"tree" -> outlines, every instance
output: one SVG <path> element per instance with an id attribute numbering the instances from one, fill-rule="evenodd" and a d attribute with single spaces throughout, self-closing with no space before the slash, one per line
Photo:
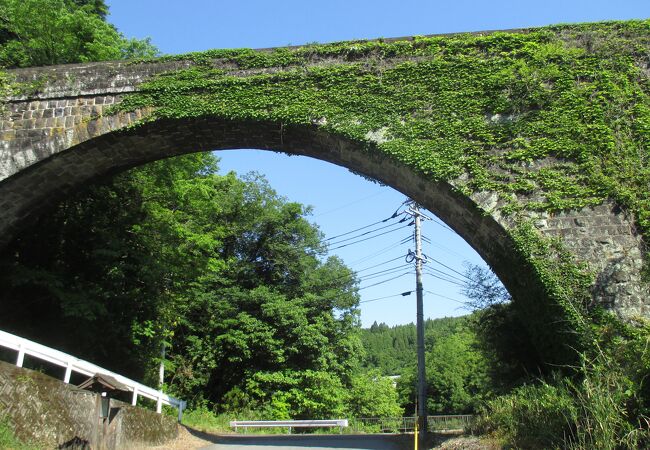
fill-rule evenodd
<path id="1" fill-rule="evenodd" d="M 0 0 L 0 66 L 9 68 L 119 59 L 153 56 L 158 52 L 148 39 L 143 40 L 127 39 L 105 20 L 108 9 L 103 0 Z"/>
<path id="2" fill-rule="evenodd" d="M 484 267 L 472 264 L 466 264 L 465 277 L 468 281 L 461 290 L 464 295 L 469 299 L 467 306 L 473 309 L 483 309 L 495 305 L 507 303 L 511 301 L 511 296 L 496 275 L 490 270 Z"/>
<path id="3" fill-rule="evenodd" d="M 438 319 L 430 321 L 429 327 L 425 327 L 425 335 L 428 411 L 433 414 L 457 414 L 474 412 L 482 400 L 491 396 L 494 389 L 488 370 L 494 362 L 490 358 L 493 354 L 483 352 L 472 326 L 475 317 L 471 316 Z M 401 405 L 408 411 L 414 411 L 415 390 L 417 373 L 415 364 L 411 364 L 408 368 L 404 369 L 398 381 L 398 391 Z"/>
<path id="4" fill-rule="evenodd" d="M 433 414 L 461 414 L 474 412 L 483 400 L 492 394 L 488 368 L 488 360 L 481 352 L 476 343 L 476 337 L 469 328 L 463 326 L 463 329 L 436 340 L 432 348 L 427 355 L 427 367 L 428 411 Z"/>
<path id="5" fill-rule="evenodd" d="M 489 270 L 475 265 L 468 265 L 466 271 L 466 278 L 470 279 L 463 291 L 464 295 L 470 299 L 469 306 L 477 310 L 473 317 L 472 326 L 478 338 L 478 343 L 490 362 L 490 371 L 493 385 L 495 390 L 505 392 L 530 377 L 531 374 L 541 374 L 545 369 L 541 358 L 532 342 L 528 331 L 524 326 L 520 317 L 527 313 L 520 310 L 518 304 L 512 302 L 509 294 L 495 274 Z"/>
<path id="6" fill-rule="evenodd" d="M 348 406 L 348 411 L 352 417 L 363 418 L 383 417 L 388 418 L 401 417 L 403 413 L 398 401 L 398 393 L 391 379 L 381 375 L 380 371 L 375 370 L 357 374 L 353 379 L 349 395 Z"/>
<path id="7" fill-rule="evenodd" d="M 0 257 L 2 290 L 0 324 L 9 329 L 130 376 L 154 383 L 161 343 L 167 346 L 168 389 L 187 397 L 219 404 L 225 400 L 263 407 L 274 405 L 292 415 L 329 415 L 342 410 L 360 352 L 357 284 L 353 273 L 336 258 L 323 259 L 322 235 L 305 217 L 310 209 L 279 197 L 258 174 L 242 180 L 231 174 L 219 176 L 215 157 L 202 153 L 143 166 L 94 186 L 67 199 L 16 240 Z M 157 52 L 148 40 L 128 40 L 105 20 L 108 9 L 103 0 L 0 0 L 0 66 L 17 67 L 149 56 Z"/>
<path id="8" fill-rule="evenodd" d="M 293 416 L 343 408 L 344 387 L 349 386 L 360 354 L 358 303 L 355 275 L 337 258 L 322 259 L 322 235 L 305 217 L 309 209 L 279 197 L 259 174 L 240 179 L 233 174 L 218 175 L 216 159 L 210 154 L 200 153 L 146 165 L 82 192 L 62 203 L 51 215 L 42 217 L 37 225 L 15 241 L 1 259 L 2 307 L 13 312 L 0 316 L 1 325 L 123 373 L 154 382 L 161 342 L 167 342 L 168 388 L 187 399 L 206 400 L 218 405 L 239 391 L 250 392 L 247 402 L 252 406 L 281 401 L 275 391 L 287 388 L 284 400 Z"/>

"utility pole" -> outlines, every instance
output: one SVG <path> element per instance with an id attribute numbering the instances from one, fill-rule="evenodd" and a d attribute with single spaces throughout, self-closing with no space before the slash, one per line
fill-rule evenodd
<path id="1" fill-rule="evenodd" d="M 418 441 L 420 449 L 425 449 L 425 444 L 427 429 L 426 386 L 425 356 L 424 333 L 423 296 L 422 271 L 424 260 L 421 247 L 421 222 L 422 218 L 428 219 L 420 211 L 418 206 L 415 202 L 411 202 L 406 213 L 414 218 L 415 255 L 410 250 L 408 260 L 415 261 L 416 275 L 416 294 L 417 298 L 416 303 L 417 357 L 418 378 L 417 383 L 417 399 Z"/>

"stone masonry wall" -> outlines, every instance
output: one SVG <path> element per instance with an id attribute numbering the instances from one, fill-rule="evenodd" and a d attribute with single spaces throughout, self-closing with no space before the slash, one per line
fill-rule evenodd
<path id="1" fill-rule="evenodd" d="M 0 361 L 0 417 L 7 417 L 17 436 L 23 440 L 35 442 L 43 448 L 54 448 L 75 440 L 88 442 L 93 449 L 123 449 L 142 443 L 160 445 L 177 436 L 177 424 L 173 418 L 111 400 L 112 412 L 112 420 L 106 426 L 99 417 L 100 403 L 98 394 L 72 386 L 38 372 L 22 368 Z"/>
<path id="2" fill-rule="evenodd" d="M 186 152 L 233 148 L 269 149 L 310 156 L 337 164 L 371 177 L 395 188 L 417 201 L 442 219 L 465 239 L 493 268 L 513 295 L 528 293 L 527 280 L 511 275 L 514 260 L 508 234 L 512 224 L 500 212 L 496 193 L 475 193 L 469 198 L 462 198 L 446 183 L 434 183 L 387 159 L 372 153 L 342 138 L 321 133 L 316 129 L 282 129 L 274 123 L 232 123 L 215 119 L 153 123 L 129 131 L 129 126 L 151 112 L 142 110 L 126 114 L 103 116 L 106 108 L 121 101 L 122 95 L 137 90 L 138 85 L 155 74 L 189 66 L 189 61 L 168 62 L 133 64 L 118 62 L 84 64 L 12 71 L 17 80 L 26 83 L 42 84 L 36 92 L 14 97 L 0 115 L 0 245 L 6 244 L 25 224 L 63 198 L 72 190 L 108 174 L 149 161 Z M 594 301 L 604 305 L 625 317 L 650 316 L 650 287 L 641 280 L 644 245 L 631 217 L 609 202 L 596 207 L 550 214 L 530 214 L 542 235 L 561 238 L 566 247 L 595 271 L 597 280 L 592 289 Z M 252 71 L 238 71 L 233 67 L 222 67 L 243 77 Z"/>

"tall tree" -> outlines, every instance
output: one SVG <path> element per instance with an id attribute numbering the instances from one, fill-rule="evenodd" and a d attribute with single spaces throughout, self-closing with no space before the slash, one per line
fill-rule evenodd
<path id="1" fill-rule="evenodd" d="M 280 388 L 293 395 L 283 398 L 293 415 L 325 410 L 330 403 L 314 410 L 305 406 L 317 398 L 340 398 L 340 409 L 345 396 L 336 388 L 350 385 L 360 349 L 355 275 L 336 258 L 322 259 L 322 235 L 305 217 L 309 209 L 279 197 L 258 174 L 241 180 L 233 174 L 218 176 L 216 160 L 211 154 L 201 153 L 146 165 L 80 193 L 66 201 L 13 243 L 0 259 L 2 285 L 0 325 L 135 377 L 153 376 L 161 343 L 167 342 L 169 386 L 182 396 L 219 403 L 241 391 L 252 393 L 246 401 L 250 407 L 280 400 L 273 395 Z M 305 400 L 305 392 L 310 392 L 316 397 Z M 312 382 L 321 387 L 307 389 Z"/>
<path id="2" fill-rule="evenodd" d="M 127 39 L 113 26 L 105 21 L 108 8 L 103 0 L 0 0 L 0 66 L 5 68 L 47 65 L 153 56 L 158 52 L 149 40 Z"/>

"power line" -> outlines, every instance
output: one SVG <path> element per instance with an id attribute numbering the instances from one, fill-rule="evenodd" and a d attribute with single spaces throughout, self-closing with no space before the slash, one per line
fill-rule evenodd
<path id="1" fill-rule="evenodd" d="M 406 296 L 411 295 L 413 291 L 407 291 L 402 293 L 381 297 L 375 298 L 367 300 L 361 301 L 358 303 L 367 303 L 396 297 L 402 297 Z"/>
<path id="2" fill-rule="evenodd" d="M 409 272 L 405 272 L 400 275 L 373 284 L 359 288 L 358 290 L 362 290 L 365 289 L 382 284 L 402 277 L 406 275 L 412 274 L 412 271 L 407 271 Z"/>
<path id="3" fill-rule="evenodd" d="M 337 235 L 325 239 L 325 241 L 328 241 L 333 240 L 346 235 L 351 234 L 378 224 L 386 222 L 398 216 L 397 212 L 394 213 L 394 214 L 387 218 L 378 221 L 373 223 L 353 230 Z"/>
<path id="4" fill-rule="evenodd" d="M 324 215 L 343 209 L 347 207 L 361 202 L 368 199 L 376 197 L 385 193 L 387 191 L 382 191 L 377 193 L 376 193 L 351 202 L 335 208 L 316 215 L 313 217 L 318 217 Z"/>
<path id="5" fill-rule="evenodd" d="M 431 267 L 426 267 L 426 270 L 434 272 L 436 272 L 451 279 L 455 280 L 461 283 L 467 284 L 467 280 L 461 279 L 453 275 L 441 270 Z"/>
<path id="6" fill-rule="evenodd" d="M 435 296 L 437 296 L 452 301 L 465 305 L 467 305 L 467 302 L 464 302 L 447 296 L 433 292 L 426 290 L 424 291 Z"/>
<path id="7" fill-rule="evenodd" d="M 402 219 L 400 221 L 386 225 L 383 226 L 376 229 L 367 231 L 363 233 L 347 238 L 339 240 L 335 242 L 330 242 L 329 245 L 336 245 L 346 241 L 353 240 L 366 235 L 388 228 L 393 227 L 402 223 L 406 220 Z M 351 234 L 349 233 L 344 233 L 347 234 Z M 333 239 L 335 238 L 330 238 Z"/>
<path id="8" fill-rule="evenodd" d="M 366 281 L 369 279 L 377 278 L 379 276 L 385 276 L 398 271 L 408 265 L 406 264 L 403 265 L 394 267 L 375 272 L 356 278 L 356 281 L 361 282 Z M 347 273 L 329 280 L 330 286 L 334 286 L 335 282 L 346 279 L 353 280 L 355 276 L 359 271 L 352 271 L 351 273 Z M 394 261 L 402 258 L 402 256 L 395 258 L 373 266 L 367 268 L 362 270 L 368 270 Z"/>
<path id="9" fill-rule="evenodd" d="M 370 274 L 360 278 L 360 282 L 362 282 L 366 281 L 370 279 L 376 278 L 387 275 L 404 270 L 405 267 L 410 267 L 410 264 L 404 264 L 402 265 L 380 271 L 373 274 Z"/>
<path id="10" fill-rule="evenodd" d="M 434 218 L 430 218 L 432 217 L 428 218 L 431 220 L 443 228 L 444 228 L 451 232 L 456 233 L 453 229 L 448 226 L 443 222 Z"/>
<path id="11" fill-rule="evenodd" d="M 350 263 L 350 265 L 358 264 L 358 263 L 372 259 L 380 255 L 388 252 L 402 245 L 403 245 L 403 240 L 402 240 L 381 249 L 377 251 L 377 252 L 361 258 Z"/>
<path id="12" fill-rule="evenodd" d="M 453 284 L 460 287 L 465 287 L 465 285 L 453 280 L 448 279 L 432 273 L 427 271 L 425 273 L 428 275 L 440 280 Z"/>
<path id="13" fill-rule="evenodd" d="M 429 258 L 429 259 L 446 268 L 450 270 L 460 276 L 469 281 L 474 281 L 466 275 L 446 265 L 438 260 L 434 258 Z"/>
<path id="14" fill-rule="evenodd" d="M 403 227 L 399 227 L 401 228 L 398 228 L 381 233 L 353 242 L 341 245 L 336 247 L 330 248 L 327 250 L 334 250 L 357 244 L 372 239 L 397 231 L 398 231 Z"/>
<path id="15" fill-rule="evenodd" d="M 402 259 L 402 256 L 397 256 L 399 257 L 394 258 L 378 264 L 362 269 L 357 270 L 355 271 L 356 273 L 363 272 L 363 271 L 378 267 L 382 265 L 386 264 L 390 262 L 393 262 L 397 260 Z"/>
<path id="16" fill-rule="evenodd" d="M 431 242 L 430 244 L 452 255 L 462 258 L 463 260 L 467 260 L 469 257 L 466 255 L 464 255 L 446 247 L 436 242 Z"/>

